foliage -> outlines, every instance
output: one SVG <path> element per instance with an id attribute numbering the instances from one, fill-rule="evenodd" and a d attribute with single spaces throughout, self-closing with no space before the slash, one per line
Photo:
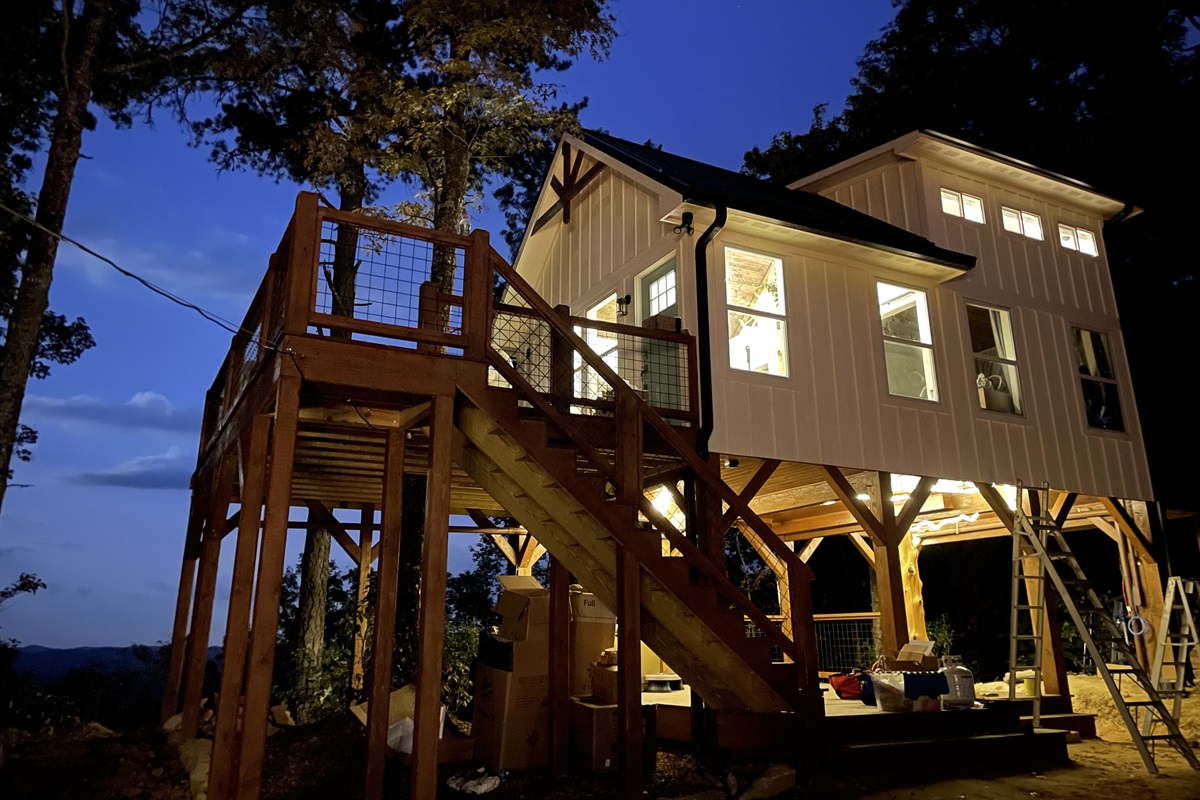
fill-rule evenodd
<path id="1" fill-rule="evenodd" d="M 772 571 L 736 528 L 732 528 L 726 532 L 725 544 L 726 567 L 730 579 L 759 609 L 768 614 L 779 614 L 780 610 L 777 579 Z"/>
<path id="2" fill-rule="evenodd" d="M 1190 227 L 1200 212 L 1200 196 L 1193 189 L 1200 177 L 1200 162 L 1189 157 L 1200 134 L 1200 55 L 1195 46 L 1199 19 L 1183 5 L 1159 0 L 1132 4 L 1115 0 L 1038 3 L 1036 9 L 998 0 L 896 0 L 896 17 L 865 50 L 844 111 L 830 118 L 825 103 L 816 107 L 804 133 L 780 132 L 767 147 L 746 152 L 744 171 L 783 184 L 915 129 L 933 129 L 1085 181 L 1146 211 L 1104 229 L 1106 250 L 1113 273 L 1157 494 L 1175 507 L 1194 508 L 1200 501 L 1191 489 L 1200 478 L 1200 466 L 1176 446 L 1177 441 L 1200 439 L 1200 425 L 1186 397 L 1175 390 L 1178 361 L 1164 342 L 1192 341 L 1191 312 L 1200 301 L 1200 285 Z"/>
<path id="3" fill-rule="evenodd" d="M 949 614 L 943 613 L 926 624 L 927 632 L 930 641 L 934 643 L 936 653 L 942 656 L 954 654 L 953 647 L 955 637 L 953 628 L 950 623 Z"/>

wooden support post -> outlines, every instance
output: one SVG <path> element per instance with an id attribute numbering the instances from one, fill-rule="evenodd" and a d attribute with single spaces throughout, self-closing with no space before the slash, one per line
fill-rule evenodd
<path id="1" fill-rule="evenodd" d="M 257 800 L 260 794 L 278 622 L 297 428 L 300 379 L 283 359 L 280 364 L 283 372 L 278 381 L 274 420 L 270 448 L 266 503 L 253 605 L 250 650 L 248 659 L 241 750 L 237 765 L 238 780 L 235 795 L 239 800 Z"/>
<path id="2" fill-rule="evenodd" d="M 919 570 L 919 558 L 921 547 L 911 534 L 906 531 L 899 533 L 898 554 L 902 577 L 902 585 L 905 604 L 905 612 L 909 639 L 928 640 L 928 635 L 923 598 L 923 584 Z"/>
<path id="3" fill-rule="evenodd" d="M 574 352 L 565 336 L 551 328 L 550 355 L 550 389 L 551 401 L 560 413 L 568 413 L 572 396 L 574 392 Z M 554 312 L 564 319 L 570 318 L 570 306 L 561 304 L 554 307 Z"/>
<path id="4" fill-rule="evenodd" d="M 549 577 L 550 603 L 549 613 L 550 733 L 550 756 L 552 775 L 566 775 L 569 760 L 570 664 L 569 586 L 570 576 L 566 566 L 552 556 L 550 560 Z"/>
<path id="5" fill-rule="evenodd" d="M 364 685 L 364 661 L 365 647 L 368 625 L 367 595 L 369 586 L 373 547 L 374 504 L 363 504 L 360 511 L 359 556 L 357 563 L 356 586 L 356 624 L 352 665 L 351 686 L 353 690 L 361 690 Z"/>
<path id="6" fill-rule="evenodd" d="M 871 498 L 878 517 L 880 532 L 884 543 L 875 542 L 875 570 L 879 592 L 881 633 L 883 649 L 889 658 L 895 658 L 899 650 L 908 640 L 908 633 L 903 586 L 903 571 L 900 560 L 899 545 L 894 508 L 891 498 L 891 478 L 889 473 L 879 472 L 878 497 Z"/>
<path id="7" fill-rule="evenodd" d="M 222 530 L 228 509 L 234 476 L 232 456 L 226 455 L 217 467 L 201 547 L 201 552 L 185 670 L 182 703 L 182 722 L 180 730 L 184 738 L 194 738 L 198 726 L 203 687 L 208 660 L 209 641 L 216 588 Z"/>
<path id="8" fill-rule="evenodd" d="M 447 395 L 434 396 L 430 437 L 430 463 L 427 486 L 425 533 L 422 553 L 416 682 L 411 794 L 412 798 L 433 798 L 437 793 L 438 744 L 441 713 L 442 662 L 445 625 L 445 600 L 452 470 L 451 455 L 454 420 L 454 397 Z"/>
<path id="9" fill-rule="evenodd" d="M 242 703 L 249 632 L 249 616 L 255 564 L 258 548 L 270 421 L 269 417 L 262 415 L 255 418 L 248 434 L 241 442 L 242 477 L 238 526 L 223 654 L 223 661 L 207 796 L 213 800 L 225 800 L 230 796 L 239 719 Z"/>
<path id="10" fill-rule="evenodd" d="M 378 800 L 383 797 L 385 768 L 387 753 L 386 737 L 389 717 L 399 572 L 403 509 L 402 502 L 404 477 L 405 431 L 388 430 L 385 458 L 380 546 L 367 715 L 367 755 L 364 796 L 368 800 Z"/>
<path id="11" fill-rule="evenodd" d="M 640 567 L 634 555 L 626 548 L 618 547 L 616 570 L 618 631 L 618 753 L 621 774 L 622 796 L 628 800 L 641 797 L 643 778 L 643 759 L 641 689 L 641 580 Z"/>
<path id="12" fill-rule="evenodd" d="M 491 260 L 490 240 L 488 230 L 478 229 L 471 232 L 471 245 L 465 262 L 463 293 L 463 331 L 466 341 L 465 354 L 467 358 L 481 361 L 485 359 L 486 348 L 491 336 L 491 312 L 494 287 Z"/>
<path id="13" fill-rule="evenodd" d="M 621 391 L 617 393 L 616 426 L 616 445 L 617 475 L 620 483 L 619 498 L 623 503 L 634 504 L 640 503 L 643 497 L 641 462 L 643 452 L 643 421 L 634 396 L 628 391 Z"/>
<path id="14" fill-rule="evenodd" d="M 203 522 L 203 509 L 205 502 L 205 494 L 193 492 L 185 540 L 172 635 L 160 722 L 165 722 L 178 712 L 186 649 L 188 620 L 190 615 L 192 595 L 196 576 Z"/>

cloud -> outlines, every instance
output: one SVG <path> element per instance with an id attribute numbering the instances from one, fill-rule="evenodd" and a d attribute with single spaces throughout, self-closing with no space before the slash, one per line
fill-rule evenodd
<path id="1" fill-rule="evenodd" d="M 114 404 L 89 395 L 77 395 L 66 399 L 32 395 L 25 397 L 22 414 L 32 419 L 91 422 L 126 429 L 156 430 L 174 433 L 196 434 L 199 430 L 201 413 L 198 409 L 176 409 L 167 397 L 157 392 L 143 391 L 135 394 L 124 404 Z"/>
<path id="2" fill-rule="evenodd" d="M 188 489 L 193 466 L 179 447 L 172 446 L 162 455 L 139 456 L 106 470 L 76 473 L 68 478 L 70 482 L 81 485 L 142 489 Z"/>

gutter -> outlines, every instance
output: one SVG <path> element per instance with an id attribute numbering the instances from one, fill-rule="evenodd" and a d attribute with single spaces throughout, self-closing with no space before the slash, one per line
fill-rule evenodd
<path id="1" fill-rule="evenodd" d="M 716 216 L 714 220 L 697 241 L 695 247 L 697 311 L 698 364 L 699 374 L 698 379 L 701 407 L 700 422 L 696 447 L 698 454 L 706 460 L 709 455 L 709 442 L 714 426 L 712 374 L 711 364 L 712 350 L 711 343 L 707 253 L 707 247 L 721 231 L 727 222 L 727 206 L 715 204 Z"/>

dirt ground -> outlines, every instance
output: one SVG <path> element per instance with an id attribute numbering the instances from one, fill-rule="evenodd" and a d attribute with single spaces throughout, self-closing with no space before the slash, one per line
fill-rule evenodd
<path id="1" fill-rule="evenodd" d="M 1151 800 L 1200 800 L 1200 774 L 1189 769 L 1181 757 L 1160 749 L 1160 775 L 1147 774 L 1098 679 L 1071 677 L 1077 708 L 1097 714 L 1100 737 L 1069 745 L 1070 766 L 1041 772 L 963 776 L 934 781 L 923 780 L 919 774 L 860 778 L 819 774 L 783 797 L 813 800 Z M 110 737 L 101 731 L 85 730 L 49 735 L 27 735 L 9 740 L 5 747 L 6 763 L 0 770 L 0 798 L 7 800 L 121 800 L 189 800 L 188 781 L 177 756 L 157 730 Z M 269 739 L 264 800 L 358 797 L 363 756 L 361 726 L 349 719 L 308 728 L 282 731 Z M 721 800 L 729 796 L 720 786 L 727 772 L 684 751 L 664 749 L 659 754 L 655 777 L 647 786 L 647 797 Z M 498 789 L 485 796 L 499 800 L 596 800 L 619 797 L 618 785 L 612 775 L 551 779 L 543 774 L 508 775 Z M 407 770 L 395 760 L 388 766 L 388 797 L 407 797 Z M 1193 740 L 1200 731 L 1200 694 L 1193 693 L 1184 708 L 1184 729 Z M 468 796 L 444 788 L 438 797 L 459 798 Z M 744 790 L 750 776 L 742 771 L 740 790 Z"/>

